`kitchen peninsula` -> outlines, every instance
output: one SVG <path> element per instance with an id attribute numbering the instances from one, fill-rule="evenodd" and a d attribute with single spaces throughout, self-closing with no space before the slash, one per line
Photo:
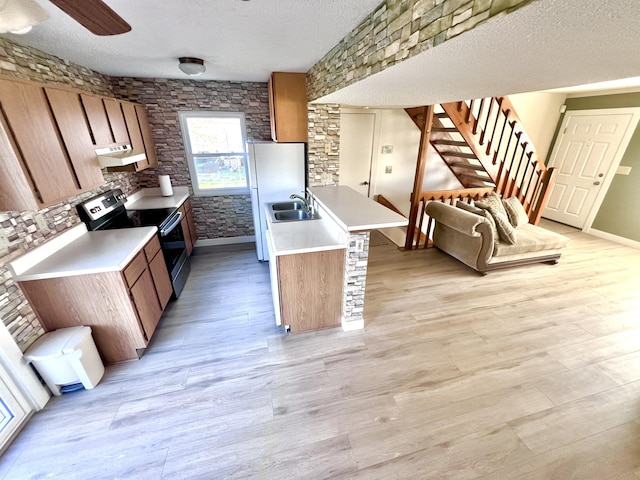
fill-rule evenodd
<path id="1" fill-rule="evenodd" d="M 409 220 L 345 186 L 309 187 L 311 201 L 321 218 L 316 220 L 270 223 L 268 237 L 271 260 L 270 264 L 272 289 L 277 322 L 290 327 L 292 332 L 324 328 L 341 325 L 344 330 L 353 330 L 365 328 L 363 315 L 370 230 L 407 225 Z"/>

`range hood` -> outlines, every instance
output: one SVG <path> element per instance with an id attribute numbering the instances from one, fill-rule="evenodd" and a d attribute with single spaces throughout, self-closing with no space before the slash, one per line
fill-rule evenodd
<path id="1" fill-rule="evenodd" d="M 146 160 L 146 153 L 134 153 L 131 145 L 123 145 L 121 146 L 116 146 L 100 148 L 95 150 L 97 156 L 101 167 L 119 167 L 129 165 L 141 161 Z"/>

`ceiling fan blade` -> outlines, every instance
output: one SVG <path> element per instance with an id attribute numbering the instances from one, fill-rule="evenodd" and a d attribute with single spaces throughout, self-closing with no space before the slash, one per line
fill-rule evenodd
<path id="1" fill-rule="evenodd" d="M 55 5 L 66 13 L 90 31 L 96 35 L 103 36 L 118 35 L 131 31 L 131 26 L 107 5 L 101 0 L 49 0 Z"/>

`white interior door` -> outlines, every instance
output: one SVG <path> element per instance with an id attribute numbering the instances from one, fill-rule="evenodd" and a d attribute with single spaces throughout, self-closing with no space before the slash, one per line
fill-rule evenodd
<path id="1" fill-rule="evenodd" d="M 570 111 L 566 115 L 560 130 L 560 134 L 555 143 L 549 166 L 557 168 L 558 172 L 543 217 L 579 228 L 589 227 L 599 207 L 637 123 L 637 114 L 629 109 L 601 111 Z"/>
<path id="2" fill-rule="evenodd" d="M 340 138 L 339 184 L 347 186 L 366 196 L 370 196 L 371 170 L 375 122 L 375 113 L 341 113 Z"/>

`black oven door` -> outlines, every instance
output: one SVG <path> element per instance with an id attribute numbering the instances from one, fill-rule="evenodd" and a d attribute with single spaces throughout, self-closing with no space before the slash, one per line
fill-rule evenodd
<path id="1" fill-rule="evenodd" d="M 161 246 L 169 274 L 173 285 L 176 298 L 179 296 L 189 271 L 189 258 L 186 247 L 186 243 L 181 224 L 183 214 L 179 211 L 175 211 L 159 228 L 159 234 Z"/>

